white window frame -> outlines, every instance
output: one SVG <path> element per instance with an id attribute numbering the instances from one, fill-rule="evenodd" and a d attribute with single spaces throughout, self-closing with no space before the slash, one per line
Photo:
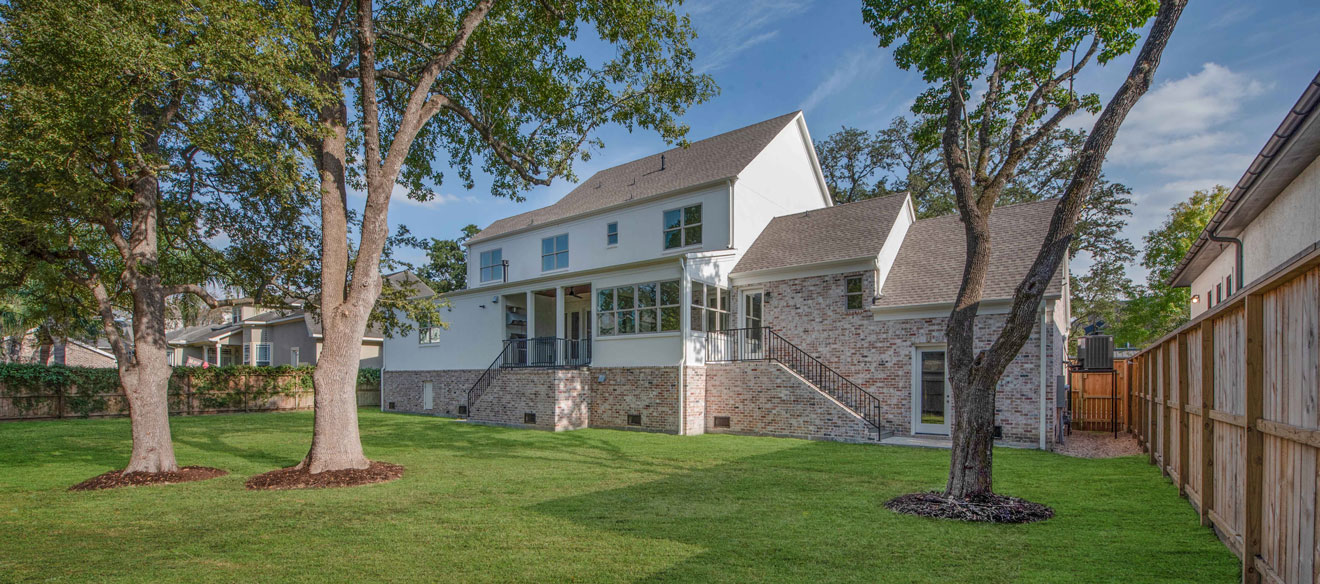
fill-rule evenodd
<path id="1" fill-rule="evenodd" d="M 243 351 L 242 364 L 247 365 L 251 364 L 251 352 L 252 348 L 251 344 L 246 344 L 246 342 L 243 346 Z"/>
<path id="2" fill-rule="evenodd" d="M 952 395 L 952 388 L 949 382 L 948 348 L 946 343 L 917 343 L 912 346 L 911 385 L 911 426 L 913 434 L 944 435 L 951 435 L 953 414 Z M 926 424 L 921 421 L 921 352 L 944 351 L 944 376 L 945 408 L 943 425 Z"/>
<path id="3" fill-rule="evenodd" d="M 271 343 L 257 343 L 254 354 L 256 366 L 271 366 L 272 348 Z M 262 359 L 263 349 L 265 353 L 265 359 Z"/>
<path id="4" fill-rule="evenodd" d="M 844 295 L 845 310 L 853 311 L 865 309 L 865 280 L 864 275 L 860 274 L 845 276 L 844 281 Z M 856 293 L 849 290 L 849 282 L 855 280 L 859 282 L 859 289 Z M 854 297 L 858 298 L 858 305 L 856 308 L 849 306 L 849 301 Z"/>
<path id="5" fill-rule="evenodd" d="M 691 284 L 691 290 L 690 329 L 695 332 L 707 331 L 713 323 L 715 330 L 725 330 L 729 328 L 731 310 L 733 302 L 731 289 L 693 280 Z M 708 299 L 712 289 L 716 291 L 715 300 L 715 306 L 709 306 Z"/>
<path id="6" fill-rule="evenodd" d="M 619 241 L 619 236 L 618 221 L 609 222 L 606 227 L 606 233 L 607 247 L 614 247 L 618 245 Z"/>
<path id="7" fill-rule="evenodd" d="M 300 347 L 290 347 L 290 365 L 295 367 L 301 365 L 300 354 Z"/>
<path id="8" fill-rule="evenodd" d="M 479 253 L 479 281 L 483 283 L 497 281 L 501 281 L 505 278 L 502 254 L 502 248 L 483 251 Z M 494 263 L 487 264 L 488 258 Z M 487 276 L 489 270 L 489 278 Z"/>
<path id="9" fill-rule="evenodd" d="M 419 340 L 419 344 L 434 344 L 440 342 L 440 334 L 444 327 L 432 326 L 423 323 L 418 325 Z"/>
<path id="10" fill-rule="evenodd" d="M 541 271 L 544 273 L 554 272 L 570 268 L 569 243 L 569 233 L 562 233 L 541 239 Z M 546 258 L 554 258 L 554 264 L 552 268 L 547 269 L 545 264 Z M 550 251 L 547 253 L 547 242 L 550 242 Z M 563 245 L 561 249 L 559 245 L 562 237 Z M 559 264 L 562 257 L 562 265 Z"/>
<path id="11" fill-rule="evenodd" d="M 665 251 L 700 246 L 704 243 L 704 213 L 703 202 L 676 208 L 667 209 L 662 212 L 662 247 Z M 664 217 L 672 212 L 678 212 L 679 220 L 677 227 L 670 227 Z M 696 208 L 700 217 L 696 223 L 687 223 L 687 210 Z M 679 246 L 669 246 L 669 236 L 670 232 L 677 232 L 679 236 Z M 688 230 L 692 228 L 697 228 L 697 242 L 688 241 Z"/>
<path id="12" fill-rule="evenodd" d="M 593 297 L 595 304 L 593 308 L 596 314 L 594 326 L 598 337 L 625 337 L 639 335 L 668 334 L 678 334 L 681 330 L 682 291 L 681 280 L 663 280 L 594 289 Z M 655 302 L 649 306 L 642 306 L 640 289 L 647 286 L 655 286 Z M 619 306 L 620 292 L 624 289 L 631 289 L 633 301 L 632 306 L 624 308 Z M 643 313 L 649 312 L 654 315 L 654 330 L 642 330 Z M 623 315 L 629 316 L 633 323 L 631 332 L 621 332 L 620 323 Z M 672 315 L 674 328 L 664 329 L 664 314 L 668 308 Z M 672 303 L 665 303 L 665 285 L 672 286 L 673 295 Z M 605 295 L 609 296 L 609 304 L 604 304 Z M 608 333 L 605 326 L 609 322 Z"/>

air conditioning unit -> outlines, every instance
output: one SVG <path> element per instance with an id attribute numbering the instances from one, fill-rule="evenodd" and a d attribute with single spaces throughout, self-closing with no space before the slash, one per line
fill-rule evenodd
<path id="1" fill-rule="evenodd" d="M 1110 370 L 1113 368 L 1114 346 L 1113 337 L 1108 335 L 1092 335 L 1081 338 L 1079 350 L 1079 358 L 1081 369 L 1088 371 Z"/>

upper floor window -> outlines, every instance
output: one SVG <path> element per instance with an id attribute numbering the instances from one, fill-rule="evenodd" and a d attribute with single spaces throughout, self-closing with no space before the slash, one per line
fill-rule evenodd
<path id="1" fill-rule="evenodd" d="M 698 204 L 678 209 L 664 211 L 663 224 L 664 249 L 673 249 L 702 244 L 702 205 Z"/>
<path id="2" fill-rule="evenodd" d="M 1218 304 L 1222 302 L 1223 296 L 1223 285 L 1217 283 L 1215 293 L 1215 303 Z"/>
<path id="3" fill-rule="evenodd" d="M 542 271 L 550 271 L 569 267 L 568 237 L 567 233 L 542 239 Z"/>
<path id="4" fill-rule="evenodd" d="M 618 226 L 618 222 L 610 222 L 607 226 L 607 245 L 612 246 L 617 245 L 619 240 Z"/>
<path id="5" fill-rule="evenodd" d="M 261 343 L 256 345 L 256 360 L 255 365 L 260 366 L 271 366 L 271 344 L 267 343 Z"/>
<path id="6" fill-rule="evenodd" d="M 1233 293 L 1233 278 L 1232 274 L 1226 275 L 1226 281 L 1225 285 L 1226 291 L 1226 295 L 1231 296 Z"/>
<path id="7" fill-rule="evenodd" d="M 845 305 L 847 310 L 859 310 L 864 308 L 863 284 L 863 280 L 862 276 L 853 276 L 845 278 Z"/>
<path id="8" fill-rule="evenodd" d="M 502 249 L 494 249 L 496 250 L 485 251 L 480 253 L 480 281 L 483 282 L 495 281 L 504 279 L 504 269 L 502 257 Z"/>
<path id="9" fill-rule="evenodd" d="M 230 322 L 234 323 L 238 323 L 242 321 L 242 307 L 237 305 L 232 307 L 231 306 Z"/>

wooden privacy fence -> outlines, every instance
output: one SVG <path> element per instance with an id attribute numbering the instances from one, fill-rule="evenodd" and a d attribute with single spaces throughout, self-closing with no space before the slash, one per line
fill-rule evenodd
<path id="1" fill-rule="evenodd" d="M 1128 360 L 1115 360 L 1113 364 L 1115 373 L 1101 372 L 1075 371 L 1070 373 L 1071 429 L 1113 431 L 1115 420 L 1119 428 L 1126 428 L 1128 418 Z"/>
<path id="2" fill-rule="evenodd" d="M 1317 476 L 1320 447 L 1320 282 L 1320 250 L 1317 243 L 1290 262 L 1138 354 L 1133 360 L 1131 429 L 1149 452 L 1150 461 L 1173 479 L 1201 517 L 1243 561 L 1243 582 L 1320 584 L 1320 536 L 1317 532 Z"/>

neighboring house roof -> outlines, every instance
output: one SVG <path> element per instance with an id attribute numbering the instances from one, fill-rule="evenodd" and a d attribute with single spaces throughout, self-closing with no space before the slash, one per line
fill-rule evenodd
<path id="1" fill-rule="evenodd" d="M 322 323 L 318 317 L 309 312 L 304 312 L 304 319 L 310 335 L 315 338 L 321 338 L 323 335 Z M 382 340 L 384 336 L 383 330 L 377 323 L 369 322 L 363 338 L 366 340 Z"/>
<path id="2" fill-rule="evenodd" d="M 240 331 L 242 325 L 235 323 L 229 324 L 207 324 L 188 327 L 167 332 L 167 344 L 187 345 L 206 342 L 217 337 Z"/>
<path id="3" fill-rule="evenodd" d="M 890 232 L 904 205 L 906 194 L 897 194 L 844 205 L 838 205 L 774 218 L 751 245 L 733 270 L 734 274 L 820 263 L 878 256 Z"/>
<path id="4" fill-rule="evenodd" d="M 273 310 L 260 313 L 243 319 L 243 324 L 267 324 L 276 321 L 302 317 L 303 310 L 297 309 L 291 310 Z"/>
<path id="5" fill-rule="evenodd" d="M 794 112 L 691 143 L 686 148 L 678 147 L 597 172 L 557 202 L 549 206 L 495 221 L 465 243 L 470 245 L 512 232 L 630 202 L 657 196 L 736 177 L 801 112 Z"/>
<path id="6" fill-rule="evenodd" d="M 909 228 L 890 272 L 884 283 L 881 297 L 874 303 L 876 307 L 894 307 L 954 302 L 962 281 L 966 254 L 964 227 L 958 213 L 917 221 Z M 1010 298 L 1035 259 L 1047 232 L 1058 199 L 1010 205 L 994 209 L 990 216 L 991 257 L 982 297 L 986 300 Z M 1061 294 L 1064 273 L 1061 265 L 1059 275 L 1051 280 L 1045 295 Z"/>
<path id="7" fill-rule="evenodd" d="M 1212 234 L 1227 237 L 1237 236 L 1306 168 L 1320 156 L 1320 86 L 1320 73 L 1318 73 L 1266 143 L 1171 275 L 1169 281 L 1172 286 L 1187 287 L 1216 257 L 1199 253 L 1209 245 L 1220 251 L 1228 244 L 1212 242 L 1208 236 Z M 1258 273 L 1269 272 L 1270 266 Z"/>
<path id="8" fill-rule="evenodd" d="M 410 297 L 417 298 L 425 298 L 437 295 L 435 291 L 423 280 L 410 271 L 405 270 L 384 275 L 382 279 L 392 285 L 402 287 L 408 289 L 410 293 Z"/>

